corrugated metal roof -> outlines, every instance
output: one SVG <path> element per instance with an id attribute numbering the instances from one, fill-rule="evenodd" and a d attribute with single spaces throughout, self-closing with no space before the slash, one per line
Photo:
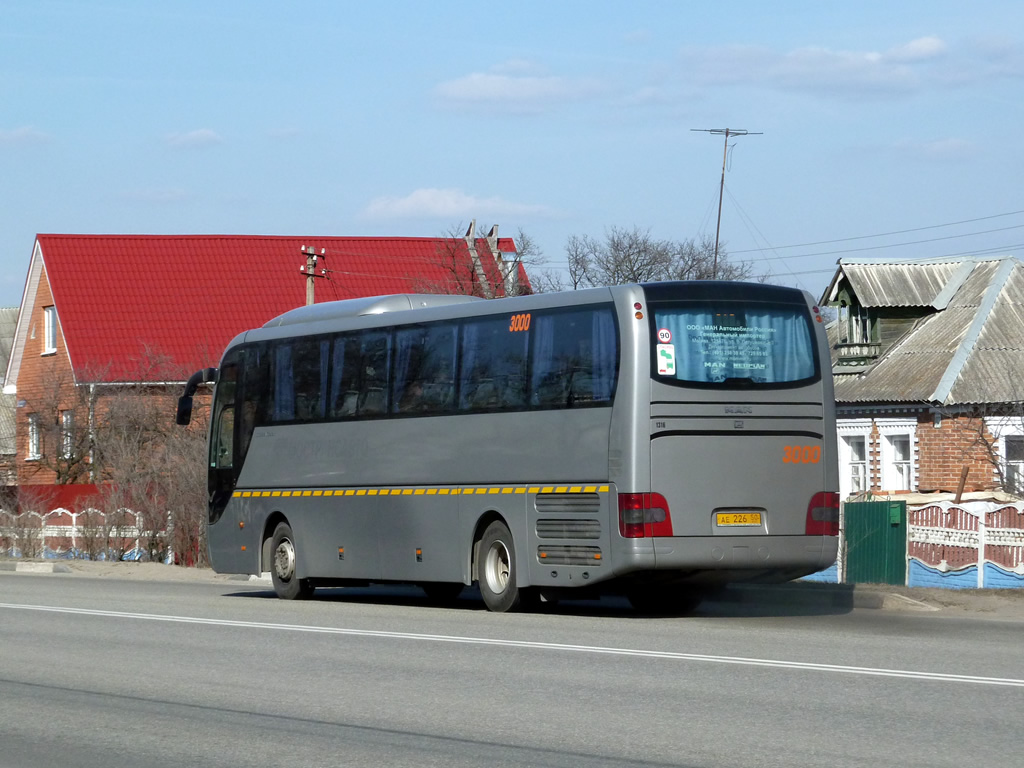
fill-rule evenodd
<path id="1" fill-rule="evenodd" d="M 110 381 L 176 379 L 198 368 L 217 364 L 222 349 L 235 335 L 305 303 L 305 276 L 298 268 L 306 262 L 299 249 L 304 245 L 326 253 L 316 267 L 329 269 L 326 279 L 316 280 L 316 301 L 398 293 L 443 292 L 453 278 L 453 267 L 463 274 L 472 274 L 466 243 L 458 238 L 393 238 L 238 236 L 126 236 L 41 234 L 37 240 L 72 365 L 80 379 Z M 477 239 L 477 250 L 486 271 L 495 272 L 485 239 Z M 513 240 L 499 239 L 499 251 L 515 252 Z M 164 359 L 158 370 L 152 365 L 157 357 Z"/>
<path id="2" fill-rule="evenodd" d="M 841 403 L 940 403 L 946 405 L 971 405 L 1016 402 L 1024 400 L 1024 295 L 1024 264 L 1015 258 L 1004 257 L 974 264 L 970 273 L 950 299 L 948 307 L 920 321 L 910 333 L 885 353 L 869 371 L 855 375 L 836 375 L 836 400 Z M 910 306 L 896 303 L 889 306 Z"/>
<path id="3" fill-rule="evenodd" d="M 918 307 L 931 306 L 958 267 L 956 263 L 928 264 L 853 264 L 840 262 L 840 268 L 863 307 Z"/>

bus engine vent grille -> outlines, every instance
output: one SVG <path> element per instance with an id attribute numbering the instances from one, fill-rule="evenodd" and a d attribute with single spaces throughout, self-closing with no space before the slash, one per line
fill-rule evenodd
<path id="1" fill-rule="evenodd" d="M 596 493 L 542 493 L 535 496 L 535 506 L 538 513 L 547 514 L 581 513 L 590 514 L 598 514 L 600 510 L 600 496 Z"/>
<path id="2" fill-rule="evenodd" d="M 602 553 L 599 547 L 575 545 L 553 545 L 538 547 L 538 561 L 545 565 L 574 565 L 599 566 L 602 562 Z"/>
<path id="3" fill-rule="evenodd" d="M 601 525 L 599 520 L 593 519 L 537 519 L 536 524 L 536 536 L 541 539 L 599 539 L 601 534 Z"/>

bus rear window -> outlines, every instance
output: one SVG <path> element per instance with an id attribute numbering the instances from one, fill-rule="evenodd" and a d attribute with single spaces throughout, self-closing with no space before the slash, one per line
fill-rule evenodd
<path id="1" fill-rule="evenodd" d="M 652 325 L 653 374 L 656 379 L 669 383 L 703 386 L 746 387 L 792 386 L 810 382 L 818 377 L 818 362 L 811 319 L 805 306 L 793 304 L 758 304 L 709 301 L 661 304 L 654 306 Z"/>

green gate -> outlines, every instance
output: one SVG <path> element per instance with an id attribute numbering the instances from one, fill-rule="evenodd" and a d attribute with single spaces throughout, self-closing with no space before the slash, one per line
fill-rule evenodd
<path id="1" fill-rule="evenodd" d="M 879 501 L 875 502 L 848 502 L 844 504 L 845 583 L 880 583 L 905 586 L 907 565 L 906 548 L 906 501 Z"/>

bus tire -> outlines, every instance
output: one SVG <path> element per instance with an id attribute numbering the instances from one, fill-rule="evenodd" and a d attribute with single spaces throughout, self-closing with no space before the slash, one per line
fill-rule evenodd
<path id="1" fill-rule="evenodd" d="M 511 533 L 502 521 L 494 521 L 486 528 L 480 541 L 478 569 L 478 580 L 480 592 L 486 607 L 493 612 L 507 612 L 515 610 L 521 606 L 521 591 L 517 585 L 517 577 L 514 542 Z"/>
<path id="2" fill-rule="evenodd" d="M 278 598 L 290 600 L 305 599 L 313 594 L 314 588 L 308 579 L 301 579 L 297 577 L 298 555 L 292 530 L 288 524 L 281 522 L 274 530 L 271 547 L 271 571 L 274 588 Z"/>

